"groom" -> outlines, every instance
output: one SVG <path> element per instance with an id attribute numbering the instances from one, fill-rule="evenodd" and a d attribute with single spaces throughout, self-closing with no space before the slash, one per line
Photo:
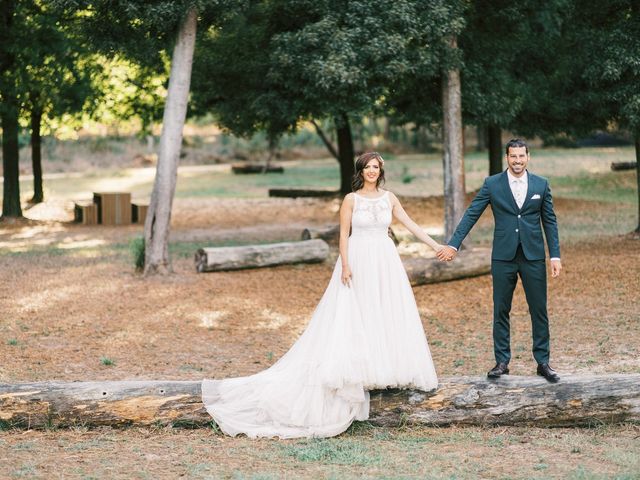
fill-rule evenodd
<path id="1" fill-rule="evenodd" d="M 512 139 L 506 146 L 506 158 L 509 168 L 504 172 L 486 178 L 480 191 L 469 206 L 446 247 L 436 254 L 441 261 L 449 261 L 454 258 L 464 239 L 489 204 L 491 205 L 495 223 L 491 270 L 493 282 L 493 337 L 496 366 L 488 372 L 488 377 L 496 378 L 509 373 L 509 362 L 511 358 L 509 317 L 518 275 L 522 282 L 532 321 L 533 355 L 538 364 L 537 374 L 554 383 L 561 377 L 549 366 L 549 329 L 547 311 L 547 285 L 544 243 L 541 226 L 544 230 L 550 257 L 551 273 L 554 278 L 560 274 L 561 267 L 558 231 L 549 184 L 546 179 L 529 173 L 526 168 L 530 157 L 527 145 L 521 139 Z"/>

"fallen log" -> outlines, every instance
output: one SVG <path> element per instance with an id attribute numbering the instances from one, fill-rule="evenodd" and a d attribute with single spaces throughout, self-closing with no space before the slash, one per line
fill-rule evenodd
<path id="1" fill-rule="evenodd" d="M 332 245 L 336 245 L 339 243 L 340 225 L 329 225 L 322 227 L 310 227 L 303 229 L 301 236 L 301 240 L 306 240 L 319 238 L 327 242 Z M 399 242 L 396 235 L 390 226 L 388 230 L 389 237 L 393 240 L 396 246 Z"/>
<path id="2" fill-rule="evenodd" d="M 298 198 L 299 197 L 318 197 L 322 198 L 327 197 L 337 197 L 341 195 L 340 191 L 323 189 L 288 188 L 270 188 L 267 194 L 271 197 Z"/>
<path id="3" fill-rule="evenodd" d="M 200 273 L 205 272 L 265 267 L 286 264 L 323 262 L 329 255 L 329 245 L 322 239 L 316 239 L 300 242 L 285 242 L 261 245 L 252 245 L 233 247 L 200 248 L 195 255 L 196 270 Z"/>
<path id="4" fill-rule="evenodd" d="M 455 260 L 451 262 L 442 262 L 435 258 L 418 258 L 414 257 L 408 258 L 403 258 L 403 263 L 408 275 L 410 281 L 412 285 L 420 285 L 460 279 L 483 275 L 490 273 L 491 265 L 491 250 L 487 248 L 475 248 L 473 249 L 463 250 L 457 255 Z"/>
<path id="5" fill-rule="evenodd" d="M 612 162 L 611 165 L 611 170 L 614 171 L 632 170 L 637 168 L 637 162 Z"/>
<path id="6" fill-rule="evenodd" d="M 558 384 L 551 384 L 539 377 L 510 376 L 492 381 L 484 377 L 445 377 L 436 391 L 429 392 L 410 390 L 387 390 L 371 392 L 370 422 L 376 425 L 392 427 L 409 424 L 430 426 L 467 425 L 513 425 L 555 427 L 574 426 L 588 426 L 605 423 L 640 422 L 640 374 L 564 376 Z M 164 425 L 197 427 L 209 425 L 212 420 L 201 404 L 201 383 L 194 381 L 110 381 L 106 382 L 50 382 L 11 384 L 0 384 L 0 427 L 25 429 L 82 426 L 160 426 Z"/>
<path id="7" fill-rule="evenodd" d="M 248 164 L 233 164 L 231 167 L 232 173 L 237 174 L 248 174 L 271 173 L 284 173 L 284 168 L 281 166 L 272 165 Z"/>

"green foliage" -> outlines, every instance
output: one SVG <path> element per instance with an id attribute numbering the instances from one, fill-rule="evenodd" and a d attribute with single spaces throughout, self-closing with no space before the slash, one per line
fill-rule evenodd
<path id="1" fill-rule="evenodd" d="M 115 365 L 115 361 L 107 357 L 103 356 L 100 360 L 101 364 L 105 366 L 111 366 Z"/>
<path id="2" fill-rule="evenodd" d="M 136 237 L 130 241 L 129 246 L 130 251 L 134 262 L 135 267 L 137 271 L 141 271 L 144 269 L 145 261 L 145 242 L 144 237 Z"/>

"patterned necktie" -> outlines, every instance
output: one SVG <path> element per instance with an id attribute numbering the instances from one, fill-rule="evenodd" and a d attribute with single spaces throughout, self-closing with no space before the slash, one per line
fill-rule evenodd
<path id="1" fill-rule="evenodd" d="M 518 208 L 522 208 L 524 201 L 525 192 L 524 191 L 524 184 L 523 180 L 518 178 L 513 180 L 513 185 L 514 197 L 518 206 Z"/>

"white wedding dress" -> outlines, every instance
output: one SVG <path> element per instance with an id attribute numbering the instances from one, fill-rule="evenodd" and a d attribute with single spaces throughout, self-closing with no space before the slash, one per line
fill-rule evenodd
<path id="1" fill-rule="evenodd" d="M 218 380 L 204 380 L 202 384 L 203 403 L 222 431 L 229 435 L 245 434 L 249 437 L 278 437 L 283 438 L 335 436 L 346 430 L 354 420 L 367 420 L 369 412 L 369 390 L 391 387 L 409 387 L 427 391 L 437 388 L 437 377 L 410 283 L 394 244 L 387 233 L 392 217 L 390 200 L 386 191 L 380 198 L 369 199 L 356 194 L 352 217 L 352 231 L 348 246 L 348 258 L 352 273 L 351 288 L 341 284 L 341 259 L 336 264 L 330 282 L 305 331 L 286 354 L 268 369 L 251 376 Z"/>

